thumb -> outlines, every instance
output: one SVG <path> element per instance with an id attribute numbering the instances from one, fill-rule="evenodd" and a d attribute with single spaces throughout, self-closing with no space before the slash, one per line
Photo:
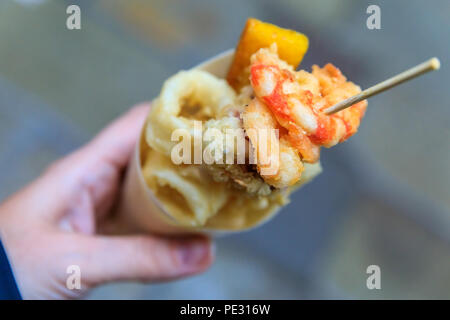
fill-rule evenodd
<path id="1" fill-rule="evenodd" d="M 155 236 L 108 236 L 92 237 L 87 246 L 89 251 L 88 258 L 88 264 L 83 269 L 84 278 L 88 285 L 96 285 L 111 281 L 130 280 L 153 281 L 167 280 L 202 272 L 212 263 L 214 256 L 211 242 L 209 238 L 198 236 L 192 236 L 188 238 L 166 238 Z"/>

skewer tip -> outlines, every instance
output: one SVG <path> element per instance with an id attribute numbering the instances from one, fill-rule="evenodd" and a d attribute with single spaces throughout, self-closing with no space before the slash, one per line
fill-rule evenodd
<path id="1" fill-rule="evenodd" d="M 440 61 L 437 57 L 433 57 L 435 58 L 430 59 L 430 64 L 433 70 L 437 70 L 440 69 Z"/>

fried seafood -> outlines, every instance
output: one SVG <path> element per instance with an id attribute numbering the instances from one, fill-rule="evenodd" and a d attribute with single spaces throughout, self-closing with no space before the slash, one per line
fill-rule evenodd
<path id="1" fill-rule="evenodd" d="M 247 106 L 243 114 L 243 123 L 246 130 L 258 128 L 278 129 L 279 148 L 275 148 L 275 143 L 269 143 L 269 158 L 274 161 L 274 154 L 279 155 L 279 167 L 277 173 L 265 174 L 263 165 L 258 162 L 258 170 L 260 174 L 267 183 L 277 188 L 287 187 L 293 185 L 300 179 L 303 168 L 303 162 L 314 163 L 318 161 L 321 146 L 330 147 L 346 140 L 356 132 L 367 105 L 367 101 L 362 101 L 348 108 L 331 115 L 324 114 L 323 110 L 336 103 L 360 92 L 360 88 L 352 82 L 348 82 L 343 74 L 330 63 L 321 68 L 314 64 L 312 74 L 303 70 L 296 72 L 293 67 L 278 57 L 276 44 L 268 48 L 263 48 L 257 51 L 251 58 L 250 81 L 255 97 Z M 258 156 L 260 152 L 256 137 L 247 132 L 254 149 Z"/>
<path id="2" fill-rule="evenodd" d="M 173 131 L 181 129 L 186 130 L 194 137 L 194 125 L 196 120 L 203 120 L 214 119 L 220 116 L 224 111 L 224 109 L 235 103 L 236 95 L 232 88 L 225 81 L 214 76 L 207 72 L 196 70 L 182 71 L 173 76 L 166 81 L 157 100 L 155 102 L 150 113 L 147 121 L 153 125 L 146 127 L 146 136 L 148 141 L 152 141 L 152 147 L 158 151 L 170 156 L 171 152 L 176 144 L 171 138 Z"/>
<path id="3" fill-rule="evenodd" d="M 151 190 L 176 219 L 186 225 L 228 229 L 240 229 L 255 225 L 270 216 L 287 202 L 291 192 L 320 173 L 320 147 L 330 147 L 344 141 L 356 132 L 367 105 L 366 101 L 362 101 L 348 108 L 330 115 L 324 113 L 327 108 L 360 92 L 360 88 L 347 80 L 340 70 L 329 63 L 323 67 L 313 66 L 311 72 L 296 69 L 308 47 L 308 38 L 302 34 L 253 19 L 249 19 L 243 31 L 225 80 L 207 72 L 196 69 L 180 72 L 166 81 L 148 116 L 145 131 L 146 151 L 142 152 L 143 174 Z M 227 56 L 217 59 L 207 70 L 224 77 L 223 68 L 215 63 L 229 61 Z M 185 140 L 193 143 L 184 148 Z M 179 134 L 181 129 L 189 135 Z"/>
<path id="4" fill-rule="evenodd" d="M 336 67 L 329 63 L 323 68 L 314 65 L 311 73 L 304 71 L 295 72 L 293 68 L 278 58 L 275 45 L 268 49 L 261 49 L 252 56 L 250 81 L 256 96 L 264 102 L 273 113 L 279 124 L 288 131 L 289 139 L 301 154 L 304 161 L 315 162 L 318 158 L 318 146 L 330 147 L 346 140 L 356 132 L 367 105 L 367 101 L 362 101 L 348 108 L 331 115 L 324 114 L 323 110 L 336 103 L 360 92 L 360 88 L 351 82 L 346 81 L 345 77 Z"/>
<path id="5" fill-rule="evenodd" d="M 266 105 L 257 98 L 254 98 L 246 108 L 242 116 L 243 120 L 243 124 L 251 143 L 255 147 L 255 151 L 257 159 L 262 159 L 267 158 L 266 164 L 259 161 L 257 165 L 259 173 L 267 183 L 277 188 L 283 188 L 294 184 L 299 180 L 304 169 L 303 164 L 298 153 L 290 144 L 284 136 L 280 137 L 276 133 L 279 126 L 276 120 Z M 260 143 L 259 139 L 267 139 L 265 144 Z M 268 137 L 262 136 L 265 129 L 267 133 Z"/>

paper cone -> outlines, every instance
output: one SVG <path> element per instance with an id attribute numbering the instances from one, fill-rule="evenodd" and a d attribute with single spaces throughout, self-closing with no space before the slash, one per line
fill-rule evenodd
<path id="1" fill-rule="evenodd" d="M 142 140 L 144 135 L 141 128 L 140 140 L 137 144 L 133 155 L 130 161 L 125 178 L 123 189 L 117 210 L 118 220 L 124 227 L 128 231 L 147 231 L 160 234 L 180 234 L 204 232 L 209 233 L 211 230 L 191 229 L 178 225 L 171 216 L 162 206 L 155 197 L 152 191 L 148 186 L 143 176 L 140 152 Z M 225 78 L 233 57 L 234 50 L 231 49 L 218 55 L 211 59 L 193 68 L 206 71 L 220 78 Z"/>

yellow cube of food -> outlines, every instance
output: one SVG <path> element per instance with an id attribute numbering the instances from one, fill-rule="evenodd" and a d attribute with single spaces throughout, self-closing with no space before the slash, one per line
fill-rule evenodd
<path id="1" fill-rule="evenodd" d="M 253 18 L 249 18 L 244 28 L 237 46 L 232 64 L 227 75 L 227 80 L 234 89 L 238 90 L 249 82 L 248 77 L 249 76 L 248 69 L 251 55 L 261 48 L 269 47 L 273 43 L 277 43 L 278 53 L 280 58 L 296 68 L 301 61 L 308 48 L 308 39 L 304 34 L 291 30 L 281 28 L 272 24 L 266 23 Z"/>

